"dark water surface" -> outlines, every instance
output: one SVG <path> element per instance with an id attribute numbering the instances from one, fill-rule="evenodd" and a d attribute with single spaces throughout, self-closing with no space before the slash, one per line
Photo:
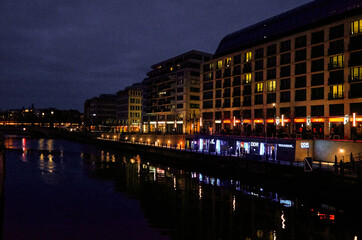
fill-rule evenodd
<path id="1" fill-rule="evenodd" d="M 6 148 L 6 168 L 3 234 L 3 239 L 232 239 L 241 239 L 245 240 L 258 239 L 345 239 L 354 240 L 361 239 L 362 225 L 360 207 L 355 208 L 346 205 L 312 200 L 314 195 L 299 197 L 244 183 L 232 176 L 228 179 L 223 179 L 200 172 L 159 165 L 149 159 L 138 156 L 137 153 L 117 152 L 99 148 L 95 146 L 57 139 L 28 139 L 9 135 L 5 142 Z M 346 198 L 358 198 L 359 188 L 354 196 L 346 196 Z"/>

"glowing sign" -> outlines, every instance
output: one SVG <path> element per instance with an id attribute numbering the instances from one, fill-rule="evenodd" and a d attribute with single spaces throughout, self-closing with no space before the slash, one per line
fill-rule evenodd
<path id="1" fill-rule="evenodd" d="M 292 144 L 278 144 L 278 147 L 287 148 L 294 148 Z"/>
<path id="2" fill-rule="evenodd" d="M 309 149 L 309 142 L 301 142 L 301 148 L 304 149 Z"/>
<path id="3" fill-rule="evenodd" d="M 251 146 L 254 147 L 259 147 L 259 142 L 251 142 Z"/>

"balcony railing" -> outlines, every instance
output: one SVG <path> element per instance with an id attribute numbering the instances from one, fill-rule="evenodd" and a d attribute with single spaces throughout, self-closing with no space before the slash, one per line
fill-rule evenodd
<path id="1" fill-rule="evenodd" d="M 328 93 L 328 100 L 329 100 L 343 99 L 344 98 L 344 94 L 342 93 L 332 94 L 334 93 Z"/>
<path id="2" fill-rule="evenodd" d="M 358 82 L 362 81 L 362 76 L 350 76 L 349 74 L 348 81 L 350 83 Z"/>
<path id="3" fill-rule="evenodd" d="M 337 64 L 329 63 L 328 66 L 328 70 L 330 70 L 339 69 L 344 67 L 342 62 L 342 64 Z"/>

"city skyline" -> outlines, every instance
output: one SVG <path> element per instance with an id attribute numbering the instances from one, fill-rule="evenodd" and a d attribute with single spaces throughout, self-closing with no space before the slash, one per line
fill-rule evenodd
<path id="1" fill-rule="evenodd" d="M 265 0 L 259 0 L 251 3 L 234 1 L 224 2 L 213 1 L 206 4 L 200 1 L 185 1 L 181 3 L 172 3 L 160 1 L 150 3 L 128 2 L 107 2 L 93 1 L 86 5 L 79 2 L 66 3 L 18 2 L 2 2 L 3 13 L 1 17 L 2 46 L 1 50 L 0 109 L 21 108 L 34 104 L 36 108 L 53 107 L 63 109 L 75 109 L 83 111 L 84 100 L 103 93 L 114 93 L 136 82 L 142 82 L 151 65 L 192 49 L 214 53 L 223 36 L 311 1 L 306 0 L 269 2 Z"/>

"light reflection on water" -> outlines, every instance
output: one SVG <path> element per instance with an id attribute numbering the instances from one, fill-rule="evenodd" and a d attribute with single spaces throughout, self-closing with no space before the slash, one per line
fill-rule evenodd
<path id="1" fill-rule="evenodd" d="M 359 232 L 355 232 L 358 227 L 351 225 L 346 227 L 345 222 L 352 224 L 342 213 L 341 206 L 335 206 L 310 202 L 304 202 L 300 198 L 279 193 L 256 186 L 246 184 L 236 178 L 224 179 L 204 173 L 183 170 L 170 166 L 164 166 L 145 161 L 138 155 L 132 156 L 89 146 L 83 147 L 70 151 L 68 145 L 56 140 L 43 139 L 37 140 L 28 140 L 23 138 L 19 143 L 16 139 L 6 139 L 6 146 L 10 149 L 22 149 L 22 160 L 24 164 L 31 164 L 36 155 L 36 165 L 41 174 L 41 178 L 47 186 L 63 187 L 66 170 L 76 179 L 85 174 L 84 178 L 90 178 L 97 181 L 111 181 L 115 187 L 113 195 L 107 197 L 116 199 L 117 191 L 137 199 L 145 217 L 153 229 L 162 230 L 163 234 L 175 239 L 307 239 L 327 239 L 334 237 L 338 239 L 356 239 Z M 73 162 L 66 160 L 69 155 Z M 35 147 L 40 151 L 31 151 Z M 88 202 L 81 202 L 86 207 Z M 52 211 L 58 211 L 55 207 Z M 78 221 L 86 221 L 85 218 Z"/>

